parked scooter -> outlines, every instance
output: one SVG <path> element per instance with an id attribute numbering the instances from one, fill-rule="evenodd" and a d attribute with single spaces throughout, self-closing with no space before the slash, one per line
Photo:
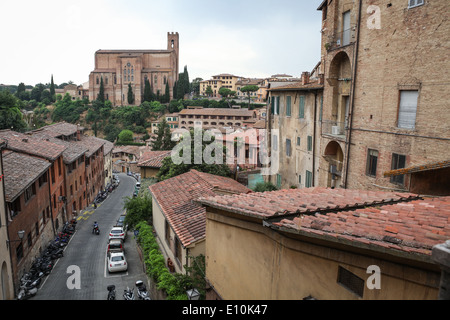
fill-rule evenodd
<path id="1" fill-rule="evenodd" d="M 149 293 L 146 288 L 145 284 L 141 280 L 137 280 L 139 281 L 136 281 L 137 293 L 138 298 L 142 300 L 151 300 L 149 294 Z"/>
<path id="2" fill-rule="evenodd" d="M 116 296 L 115 285 L 110 285 L 107 287 L 108 293 L 107 300 L 116 300 Z"/>
<path id="3" fill-rule="evenodd" d="M 123 296 L 125 300 L 134 300 L 134 289 L 130 289 L 128 286 L 126 290 L 124 290 Z"/>
<path id="4" fill-rule="evenodd" d="M 20 290 L 18 294 L 18 300 L 24 300 L 29 298 L 35 296 L 38 290 L 37 287 L 34 287 L 28 288 L 24 285 L 20 285 Z"/>
<path id="5" fill-rule="evenodd" d="M 136 281 L 137 294 L 139 299 L 144 300 L 151 300 L 150 297 L 150 296 L 144 283 L 142 280 L 137 280 L 139 281 Z"/>

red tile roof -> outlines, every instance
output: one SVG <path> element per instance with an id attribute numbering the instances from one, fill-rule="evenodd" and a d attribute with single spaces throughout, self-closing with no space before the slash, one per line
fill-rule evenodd
<path id="1" fill-rule="evenodd" d="M 170 157 L 171 153 L 171 151 L 146 151 L 141 157 L 139 161 L 137 166 L 140 167 L 161 168 L 163 160 L 167 157 Z"/>
<path id="2" fill-rule="evenodd" d="M 298 231 L 341 241 L 349 241 L 354 244 L 362 243 L 376 250 L 387 249 L 410 253 L 420 254 L 431 256 L 431 251 L 433 246 L 444 242 L 450 238 L 450 197 L 443 197 L 439 198 L 429 198 L 407 202 L 385 205 L 378 207 L 363 208 L 352 211 L 329 212 L 325 214 L 303 215 L 292 220 L 285 219 L 273 225 Z"/>
<path id="3" fill-rule="evenodd" d="M 252 191 L 231 178 L 222 177 L 200 172 L 196 170 L 191 171 L 163 181 L 149 187 L 150 191 L 157 202 L 163 213 L 180 240 L 184 247 L 196 242 L 205 238 L 206 224 L 205 208 L 198 204 L 192 201 L 204 196 L 213 196 L 219 191 L 232 193 L 247 192 Z"/>
<path id="4" fill-rule="evenodd" d="M 51 163 L 43 159 L 12 151 L 7 150 L 3 152 L 3 169 L 5 185 L 5 198 L 7 202 L 13 202 L 18 196 L 22 194 L 26 188 L 27 188 L 49 169 Z"/>
<path id="5" fill-rule="evenodd" d="M 415 197 L 415 195 L 405 193 L 373 191 L 342 189 L 333 189 L 321 187 L 314 188 L 290 189 L 285 189 L 277 191 L 234 195 L 204 198 L 198 200 L 202 204 L 259 218 L 266 218 L 280 215 L 282 214 L 311 212 L 319 210 L 340 209 L 350 206 L 356 206 L 377 203 L 383 203 L 394 200 L 399 200 L 403 198 Z"/>
<path id="6" fill-rule="evenodd" d="M 0 130 L 0 138 L 1 138 L 7 141 L 7 149 L 28 154 L 44 158 L 48 160 L 54 161 L 63 153 L 66 147 L 61 145 L 50 142 L 45 140 L 21 133 L 9 130 Z"/>
<path id="7" fill-rule="evenodd" d="M 361 247 L 366 247 L 371 250 L 419 254 L 430 256 L 432 246 L 444 242 L 450 238 L 450 197 L 432 198 L 421 199 L 416 195 L 405 193 L 340 189 L 317 188 L 292 189 L 269 192 L 244 194 L 228 196 L 205 197 L 195 201 L 203 205 L 265 220 L 264 225 L 285 231 Z"/>

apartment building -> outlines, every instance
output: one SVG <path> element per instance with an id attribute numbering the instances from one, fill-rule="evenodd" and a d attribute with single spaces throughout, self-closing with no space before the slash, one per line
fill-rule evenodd
<path id="1" fill-rule="evenodd" d="M 12 279 L 12 271 L 9 246 L 0 246 L 0 300 L 10 300 L 14 298 L 14 287 Z M 3 160 L 2 153 L 6 145 L 6 141 L 0 139 L 0 243 L 11 243 L 8 235 L 7 224 L 6 206 L 5 193 L 5 178 Z M 14 238 L 15 241 L 19 239 Z"/>
<path id="2" fill-rule="evenodd" d="M 208 129 L 224 127 L 236 128 L 244 125 L 245 121 L 253 120 L 257 120 L 257 112 L 253 110 L 249 110 L 245 108 L 212 108 L 192 107 L 188 107 L 179 112 L 179 128 L 184 129 L 189 129 L 195 126 L 200 126 L 204 129 Z"/>
<path id="3" fill-rule="evenodd" d="M 383 1 L 371 2 L 346 0 L 332 1 L 325 0 L 318 9 L 322 11 L 322 38 L 321 61 L 325 75 L 322 130 L 320 185 L 348 188 L 403 190 L 424 194 L 447 195 L 450 189 L 450 114 L 447 110 L 450 97 L 450 86 L 447 72 L 450 68 L 447 45 L 450 23 L 444 13 L 449 11 L 447 0 L 426 1 L 422 0 Z"/>
<path id="4" fill-rule="evenodd" d="M 232 91 L 236 91 L 236 84 L 242 77 L 237 76 L 230 74 L 220 74 L 218 75 L 212 76 L 212 79 L 208 80 L 201 81 L 199 90 L 201 96 L 207 96 L 218 97 L 219 95 L 218 91 L 223 87 L 231 90 Z M 208 87 L 212 88 L 211 89 L 211 93 L 207 93 Z"/>
<path id="5" fill-rule="evenodd" d="M 323 96 L 323 77 L 311 78 L 310 72 L 304 72 L 300 81 L 269 89 L 269 109 L 267 113 L 267 127 L 271 141 L 271 150 L 278 153 L 279 169 L 276 174 L 265 178 L 280 188 L 288 188 L 292 187 L 299 188 L 317 186 L 319 179 L 319 157 L 318 152 L 320 148 L 320 125 Z"/>

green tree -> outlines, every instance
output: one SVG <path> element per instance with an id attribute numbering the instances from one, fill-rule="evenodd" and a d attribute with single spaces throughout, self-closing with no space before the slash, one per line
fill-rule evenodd
<path id="1" fill-rule="evenodd" d="M 200 82 L 204 80 L 203 79 L 198 77 L 194 79 L 191 84 L 191 87 L 194 94 L 197 95 L 200 93 Z"/>
<path id="2" fill-rule="evenodd" d="M 23 120 L 23 116 L 21 112 L 19 107 L 19 103 L 18 99 L 7 90 L 0 90 L 0 129 L 12 129 L 16 131 L 24 131 L 27 127 L 27 123 Z"/>
<path id="3" fill-rule="evenodd" d="M 156 137 L 151 143 L 152 150 L 155 151 L 165 150 L 164 147 L 164 142 L 165 128 L 167 127 L 167 123 L 165 119 L 165 118 L 158 124 L 158 128 L 156 133 Z"/>
<path id="4" fill-rule="evenodd" d="M 205 89 L 205 94 L 208 96 L 212 96 L 213 94 L 213 92 L 211 86 L 207 86 L 206 91 Z"/>
<path id="5" fill-rule="evenodd" d="M 152 199 L 147 195 L 136 197 L 131 198 L 127 196 L 124 201 L 124 208 L 127 212 L 125 219 L 125 222 L 128 226 L 128 228 L 133 229 L 136 225 L 142 221 L 144 221 L 151 225 L 152 225 Z"/>
<path id="6" fill-rule="evenodd" d="M 256 85 L 248 85 L 241 88 L 241 92 L 246 93 L 247 93 L 249 101 L 249 109 L 250 107 L 250 96 L 252 92 L 255 92 L 259 90 L 259 87 Z"/>
<path id="7" fill-rule="evenodd" d="M 101 77 L 99 92 L 97 97 L 97 101 L 101 102 L 103 104 L 105 101 L 104 86 L 103 81 L 103 77 Z"/>
<path id="8" fill-rule="evenodd" d="M 253 191 L 258 192 L 273 191 L 278 190 L 276 186 L 270 182 L 260 182 L 259 184 L 258 182 L 253 190 Z"/>
<path id="9" fill-rule="evenodd" d="M 123 130 L 119 133 L 118 138 L 119 142 L 132 142 L 133 140 L 133 132 L 130 130 L 124 129 L 126 130 Z"/>
<path id="10" fill-rule="evenodd" d="M 172 157 L 168 157 L 163 160 L 163 164 L 158 173 L 157 178 L 162 181 L 167 179 L 189 171 L 194 168 L 199 171 L 227 177 L 231 177 L 231 171 L 226 162 L 226 148 L 219 142 L 215 142 L 215 139 L 213 135 L 205 136 L 205 131 L 198 128 L 190 130 L 189 134 L 182 138 L 178 145 L 174 149 L 176 156 L 184 160 L 179 163 L 174 163 Z M 210 154 L 213 161 L 206 161 L 202 157 L 206 154 Z M 198 139 L 201 141 L 201 146 L 194 146 Z M 199 135 L 204 138 L 197 139 L 196 140 L 195 135 Z M 220 152 L 216 155 L 216 151 Z M 199 159 L 202 161 L 195 161 Z"/>
<path id="11" fill-rule="evenodd" d="M 149 102 L 152 101 L 152 95 L 150 83 L 148 79 L 145 80 L 144 95 L 143 99 L 144 103 L 145 101 Z"/>
<path id="12" fill-rule="evenodd" d="M 56 101 L 55 91 L 55 87 L 53 78 L 53 74 L 51 77 L 50 92 L 51 97 L 51 101 L 54 102 Z"/>
<path id="13" fill-rule="evenodd" d="M 135 100 L 131 84 L 130 82 L 128 85 L 128 92 L 127 96 L 128 104 L 132 105 L 133 103 L 134 105 L 134 100 Z"/>

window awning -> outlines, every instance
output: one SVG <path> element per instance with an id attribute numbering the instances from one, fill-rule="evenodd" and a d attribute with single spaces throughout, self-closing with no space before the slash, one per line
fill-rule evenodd
<path id="1" fill-rule="evenodd" d="M 450 160 L 446 160 L 444 161 L 434 162 L 422 165 L 412 166 L 411 167 L 398 169 L 384 172 L 384 176 L 387 177 L 391 176 L 395 176 L 412 173 L 425 171 L 434 170 L 450 167 Z"/>

